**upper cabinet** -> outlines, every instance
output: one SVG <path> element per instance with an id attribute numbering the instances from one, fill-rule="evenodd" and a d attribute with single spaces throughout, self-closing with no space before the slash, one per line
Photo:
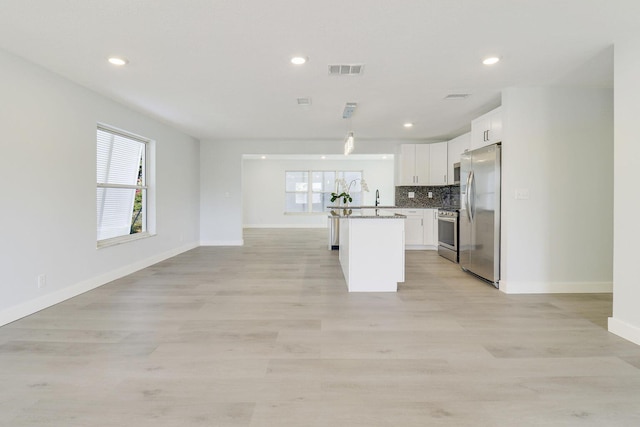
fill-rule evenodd
<path id="1" fill-rule="evenodd" d="M 452 185 L 455 183 L 454 170 L 454 165 L 460 162 L 460 158 L 462 154 L 470 149 L 471 145 L 471 133 L 469 132 L 459 136 L 447 142 L 448 154 L 448 170 L 447 175 L 448 179 L 447 184 Z"/>
<path id="2" fill-rule="evenodd" d="M 502 111 L 501 107 L 499 107 L 479 117 L 471 122 L 471 149 L 475 149 L 502 141 Z"/>
<path id="3" fill-rule="evenodd" d="M 448 155 L 447 142 L 429 144 L 430 151 L 429 174 L 429 185 L 447 185 L 447 159 Z"/>
<path id="4" fill-rule="evenodd" d="M 430 151 L 427 144 L 402 144 L 400 147 L 399 168 L 398 181 L 397 185 L 411 186 L 420 185 L 426 185 L 429 177 L 429 157 Z"/>
<path id="5" fill-rule="evenodd" d="M 401 144 L 400 149 L 398 181 L 396 185 L 409 186 L 445 185 L 447 181 L 447 147 L 446 142 L 431 144 Z"/>

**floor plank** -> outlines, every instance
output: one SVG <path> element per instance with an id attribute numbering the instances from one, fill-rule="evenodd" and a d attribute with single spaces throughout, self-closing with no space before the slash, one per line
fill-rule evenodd
<path id="1" fill-rule="evenodd" d="M 427 250 L 406 252 L 406 280 L 396 293 L 348 294 L 338 261 L 338 252 L 326 250 L 326 231 L 314 229 L 266 230 L 248 229 L 243 247 L 200 247 L 0 328 L 0 425 L 21 426 L 369 426 L 544 426 L 640 426 L 640 347 L 605 331 L 612 304 L 611 294 L 506 295 L 461 271 L 456 265 Z"/>

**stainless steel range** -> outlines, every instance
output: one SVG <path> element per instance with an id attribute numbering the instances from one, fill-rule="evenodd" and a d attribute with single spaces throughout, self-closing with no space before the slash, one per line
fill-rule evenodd
<path id="1" fill-rule="evenodd" d="M 458 226 L 459 210 L 451 208 L 438 208 L 438 254 L 456 263 L 459 263 L 458 238 L 459 230 Z"/>

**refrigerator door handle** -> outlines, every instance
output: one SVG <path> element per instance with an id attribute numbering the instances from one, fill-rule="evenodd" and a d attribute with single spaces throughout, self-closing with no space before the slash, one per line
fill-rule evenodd
<path id="1" fill-rule="evenodd" d="M 470 207 L 470 185 L 472 172 L 470 171 L 469 171 L 466 182 L 466 189 L 465 206 L 468 220 L 471 222 Z"/>
<path id="2" fill-rule="evenodd" d="M 475 189 L 474 187 L 475 183 L 475 179 L 474 172 L 470 170 L 469 175 L 469 182 L 467 188 L 467 193 L 468 205 L 467 203 L 468 217 L 470 222 L 473 222 L 474 218 L 474 212 L 475 206 L 473 206 L 475 203 L 475 194 L 472 195 L 472 191 L 475 193 Z M 473 200 L 472 198 L 473 195 Z"/>

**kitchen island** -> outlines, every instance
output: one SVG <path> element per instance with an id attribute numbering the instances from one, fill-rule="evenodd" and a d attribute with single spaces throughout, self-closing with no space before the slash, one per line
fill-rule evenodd
<path id="1" fill-rule="evenodd" d="M 367 208 L 365 209 L 335 209 L 330 212 L 331 217 L 339 217 L 340 226 L 339 241 L 339 259 L 349 292 L 397 292 L 397 283 L 404 281 L 404 216 L 383 209 Z"/>
<path id="2" fill-rule="evenodd" d="M 345 209 L 352 211 L 354 210 L 367 209 L 378 209 L 378 210 L 395 209 L 398 207 L 394 206 L 374 206 L 362 205 L 348 206 L 346 207 L 342 205 L 331 205 L 326 207 L 331 211 L 328 222 L 328 250 L 335 250 L 339 249 L 339 216 L 344 214 Z"/>

